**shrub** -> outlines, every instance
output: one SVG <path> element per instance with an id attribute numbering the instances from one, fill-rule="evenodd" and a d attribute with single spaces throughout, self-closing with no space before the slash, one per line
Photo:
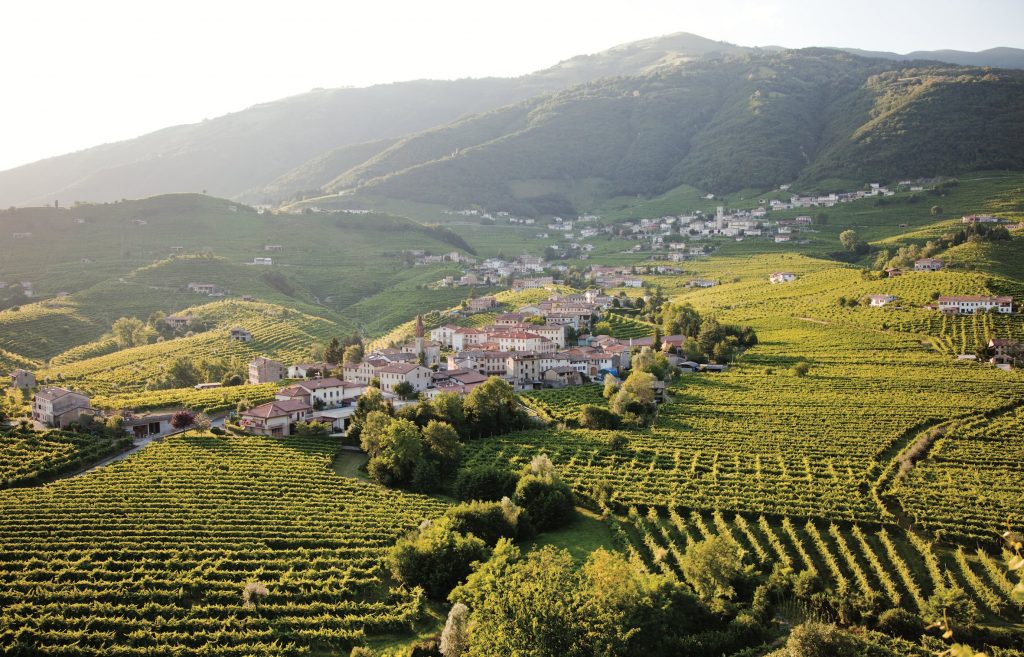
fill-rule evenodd
<path id="1" fill-rule="evenodd" d="M 475 466 L 459 470 L 452 486 L 454 496 L 461 500 L 473 500 L 496 501 L 515 494 L 518 478 L 513 472 L 492 466 Z"/>
<path id="2" fill-rule="evenodd" d="M 621 419 L 609 409 L 599 406 L 588 404 L 580 406 L 579 415 L 579 423 L 581 427 L 589 429 L 614 429 L 618 427 Z"/>
<path id="3" fill-rule="evenodd" d="M 830 657 L 853 657 L 857 651 L 856 644 L 848 634 L 834 625 L 817 622 L 807 622 L 794 628 L 787 641 L 783 655 L 787 657 L 822 657 L 826 655 Z"/>
<path id="4" fill-rule="evenodd" d="M 500 538 L 514 539 L 519 536 L 520 520 L 523 515 L 523 509 L 514 504 L 509 498 L 505 497 L 499 502 L 471 501 L 450 508 L 446 514 L 452 521 L 452 529 L 458 532 L 475 535 L 490 545 L 495 545 Z"/>
<path id="5" fill-rule="evenodd" d="M 920 638 L 924 632 L 925 628 L 923 621 L 918 616 L 900 608 L 884 611 L 879 617 L 876 628 L 879 631 L 892 636 L 914 641 Z"/>
<path id="6" fill-rule="evenodd" d="M 552 470 L 537 472 L 532 466 L 516 485 L 515 502 L 525 509 L 537 530 L 542 531 L 553 529 L 565 524 L 573 515 L 575 506 L 574 496 L 569 486 L 560 480 Z"/>
<path id="7" fill-rule="evenodd" d="M 425 521 L 418 531 L 398 541 L 390 550 L 387 556 L 387 563 L 394 577 L 408 586 L 421 586 L 429 597 L 440 600 L 445 598 L 454 586 L 470 573 L 472 562 L 485 560 L 489 549 L 480 538 L 455 531 L 451 518 L 442 518 L 436 521 Z"/>

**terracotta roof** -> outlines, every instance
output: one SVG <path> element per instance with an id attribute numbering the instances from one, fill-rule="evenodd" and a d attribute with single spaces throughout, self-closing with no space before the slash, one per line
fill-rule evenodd
<path id="1" fill-rule="evenodd" d="M 243 412 L 243 416 L 255 417 L 263 419 L 268 419 L 285 416 L 297 412 L 307 411 L 312 410 L 310 406 L 304 402 L 292 399 L 291 400 L 275 401 L 266 403 L 252 408 L 247 411 Z"/>

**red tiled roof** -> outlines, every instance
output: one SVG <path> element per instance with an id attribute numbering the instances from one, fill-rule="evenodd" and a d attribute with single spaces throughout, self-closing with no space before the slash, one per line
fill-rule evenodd
<path id="1" fill-rule="evenodd" d="M 270 402 L 254 407 L 243 413 L 244 416 L 255 417 L 263 419 L 267 419 L 289 415 L 292 413 L 311 410 L 310 406 L 304 402 L 297 400 L 292 399 L 288 400 Z"/>

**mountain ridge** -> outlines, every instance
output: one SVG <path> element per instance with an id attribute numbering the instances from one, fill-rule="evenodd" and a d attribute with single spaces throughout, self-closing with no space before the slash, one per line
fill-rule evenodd
<path id="1" fill-rule="evenodd" d="M 0 172 L 0 206 L 82 201 L 105 201 L 165 193 L 202 191 L 251 203 L 287 201 L 319 188 L 346 174 L 359 155 L 368 162 L 402 139 L 581 84 L 611 77 L 646 75 L 711 60 L 772 55 L 785 51 L 778 47 L 750 48 L 682 32 L 613 46 L 601 52 L 569 58 L 553 66 L 518 78 L 485 78 L 444 81 L 419 80 L 353 89 L 321 89 L 258 105 L 199 123 L 168 127 L 130 140 L 111 143 L 43 160 Z M 953 57 L 995 58 L 1024 67 L 1024 49 L 996 48 L 978 53 L 935 51 Z M 935 55 L 928 52 L 902 54 L 861 51 L 866 58 L 888 55 L 906 63 L 912 57 Z"/>

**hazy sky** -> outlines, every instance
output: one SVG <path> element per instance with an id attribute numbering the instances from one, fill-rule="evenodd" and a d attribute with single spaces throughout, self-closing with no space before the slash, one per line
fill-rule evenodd
<path id="1" fill-rule="evenodd" d="M 194 122 L 318 87 L 359 86 L 406 79 L 520 75 L 577 55 L 599 51 L 620 43 L 682 30 L 742 45 L 841 46 L 901 52 L 944 48 L 979 50 L 997 46 L 1024 47 L 1024 0 L 860 0 L 855 2 L 824 0 L 543 0 L 398 2 L 393 0 L 268 2 L 261 0 L 0 0 L 0 81 L 0 170 L 46 157 L 139 135 L 169 125 Z"/>

